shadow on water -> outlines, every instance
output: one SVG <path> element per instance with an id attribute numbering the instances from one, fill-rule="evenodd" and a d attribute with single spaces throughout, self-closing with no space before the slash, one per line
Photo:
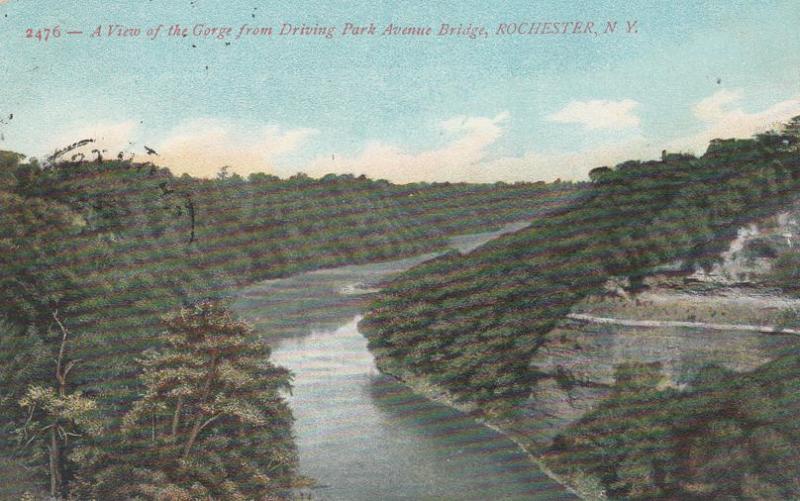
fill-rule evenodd
<path id="1" fill-rule="evenodd" d="M 389 378 L 383 376 L 375 379 L 367 389 L 371 400 L 383 415 L 399 441 L 416 444 L 427 459 L 424 465 L 436 479 L 445 479 L 449 490 L 442 496 L 463 499 L 576 499 L 560 486 L 544 475 L 515 444 L 493 430 L 478 424 L 469 416 L 448 407 L 434 403 L 412 392 L 406 387 Z"/>

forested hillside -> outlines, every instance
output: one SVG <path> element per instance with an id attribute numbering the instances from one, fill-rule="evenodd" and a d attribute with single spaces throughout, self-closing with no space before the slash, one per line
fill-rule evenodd
<path id="1" fill-rule="evenodd" d="M 268 362 L 269 353 L 253 331 L 233 317 L 222 300 L 233 285 L 323 267 L 399 257 L 441 248 L 446 235 L 487 229 L 510 221 L 528 220 L 580 197 L 580 187 L 568 184 L 464 185 L 397 185 L 349 176 L 331 176 L 318 180 L 299 175 L 286 180 L 258 174 L 245 179 L 222 172 L 215 180 L 173 176 L 166 168 L 123 161 L 59 162 L 40 164 L 14 153 L 1 152 L 0 161 L 0 400 L 2 464 L 30 467 L 28 477 L 54 495 L 104 499 L 248 499 L 254 496 L 280 496 L 298 482 L 290 413 L 282 397 L 291 376 Z M 32 486 L 9 483 L 3 493 L 19 497 Z"/>
<path id="2" fill-rule="evenodd" d="M 641 287 L 643 278 L 659 265 L 678 263 L 686 270 L 710 266 L 747 221 L 775 211 L 795 196 L 800 186 L 800 155 L 797 150 L 796 120 L 783 131 L 766 133 L 749 140 L 714 140 L 702 157 L 665 153 L 660 161 L 622 163 L 613 168 L 603 167 L 591 171 L 592 184 L 586 201 L 536 220 L 532 226 L 491 242 L 467 256 L 449 254 L 411 269 L 386 287 L 360 324 L 382 371 L 402 377 L 421 377 L 445 388 L 461 400 L 476 402 L 489 411 L 508 409 L 527 396 L 538 375 L 528 366 L 532 355 L 542 343 L 543 338 L 577 301 L 601 290 L 609 278 L 626 279 L 632 292 Z"/>

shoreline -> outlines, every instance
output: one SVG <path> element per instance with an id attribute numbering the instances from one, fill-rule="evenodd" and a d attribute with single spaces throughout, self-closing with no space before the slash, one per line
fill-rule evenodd
<path id="1" fill-rule="evenodd" d="M 542 458 L 536 455 L 526 447 L 522 441 L 511 431 L 504 428 L 500 424 L 490 421 L 475 403 L 457 403 L 446 390 L 431 383 L 422 378 L 414 376 L 405 378 L 384 371 L 379 369 L 382 374 L 389 377 L 408 388 L 416 394 L 420 395 L 429 400 L 466 414 L 476 422 L 498 433 L 515 444 L 519 450 L 525 454 L 531 462 L 537 466 L 543 474 L 580 499 L 586 501 L 592 501 L 599 498 L 590 497 L 587 493 L 581 492 L 563 476 L 552 471 Z"/>

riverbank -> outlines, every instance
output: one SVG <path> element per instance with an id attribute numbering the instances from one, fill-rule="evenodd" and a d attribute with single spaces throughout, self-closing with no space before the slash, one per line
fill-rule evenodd
<path id="1" fill-rule="evenodd" d="M 431 255 L 411 259 L 314 271 L 282 279 L 264 281 L 239 291 L 232 307 L 257 330 L 272 347 L 271 360 L 296 374 L 289 402 L 294 415 L 301 475 L 317 479 L 318 487 L 297 493 L 319 500 L 368 501 L 375 499 L 456 499 L 482 501 L 493 498 L 524 501 L 532 499 L 576 499 L 575 495 L 545 473 L 508 435 L 477 420 L 473 414 L 428 398 L 378 371 L 364 337 L 355 326 L 374 295 L 366 292 Z M 493 232 L 456 239 L 451 247 L 467 249 L 497 235 Z"/>
<path id="2" fill-rule="evenodd" d="M 687 372 L 706 363 L 715 363 L 737 372 L 753 371 L 797 344 L 798 330 L 781 326 L 783 308 L 797 307 L 797 300 L 783 296 L 724 288 L 696 295 L 689 289 L 676 291 L 654 287 L 635 298 L 593 296 L 580 303 L 547 337 L 547 341 L 533 361 L 540 373 L 552 375 L 535 387 L 531 400 L 524 407 L 528 415 L 520 420 L 496 418 L 473 403 L 457 401 L 451 393 L 420 376 L 406 373 L 400 368 L 386 365 L 381 368 L 413 391 L 431 400 L 463 412 L 512 441 L 549 477 L 582 499 L 601 500 L 606 498 L 600 483 L 588 475 L 555 473 L 540 455 L 554 436 L 602 401 L 604 392 L 614 384 L 614 368 L 626 362 L 660 363 L 665 385 L 680 388 Z M 559 374 L 574 386 L 558 386 Z"/>
<path id="3" fill-rule="evenodd" d="M 601 501 L 607 498 L 603 495 L 577 485 L 568 479 L 550 469 L 543 459 L 535 454 L 518 434 L 505 426 L 502 421 L 495 422 L 473 402 L 459 402 L 448 392 L 443 388 L 431 383 L 424 378 L 411 375 L 399 376 L 381 371 L 394 380 L 408 388 L 413 392 L 424 397 L 429 400 L 448 407 L 468 415 L 478 423 L 502 435 L 514 443 L 529 459 L 534 464 L 546 475 L 552 480 L 563 486 L 567 491 L 581 499 L 588 501 Z"/>

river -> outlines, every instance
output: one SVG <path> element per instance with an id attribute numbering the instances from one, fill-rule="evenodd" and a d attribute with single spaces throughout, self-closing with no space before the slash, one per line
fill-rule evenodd
<path id="1" fill-rule="evenodd" d="M 409 259 L 311 272 L 284 279 L 265 281 L 241 290 L 233 307 L 270 340 L 273 361 L 290 369 L 295 375 L 293 393 L 288 399 L 296 419 L 294 428 L 299 454 L 301 473 L 318 481 L 312 491 L 314 499 L 356 501 L 360 500 L 425 499 L 490 500 L 511 499 L 575 499 L 564 488 L 542 473 L 512 441 L 457 411 L 421 397 L 377 370 L 364 337 L 358 332 L 357 323 L 378 283 L 434 255 L 430 254 Z M 453 238 L 450 244 L 464 253 L 501 233 L 497 232 Z M 509 225 L 503 231 L 518 229 L 524 225 Z"/>

